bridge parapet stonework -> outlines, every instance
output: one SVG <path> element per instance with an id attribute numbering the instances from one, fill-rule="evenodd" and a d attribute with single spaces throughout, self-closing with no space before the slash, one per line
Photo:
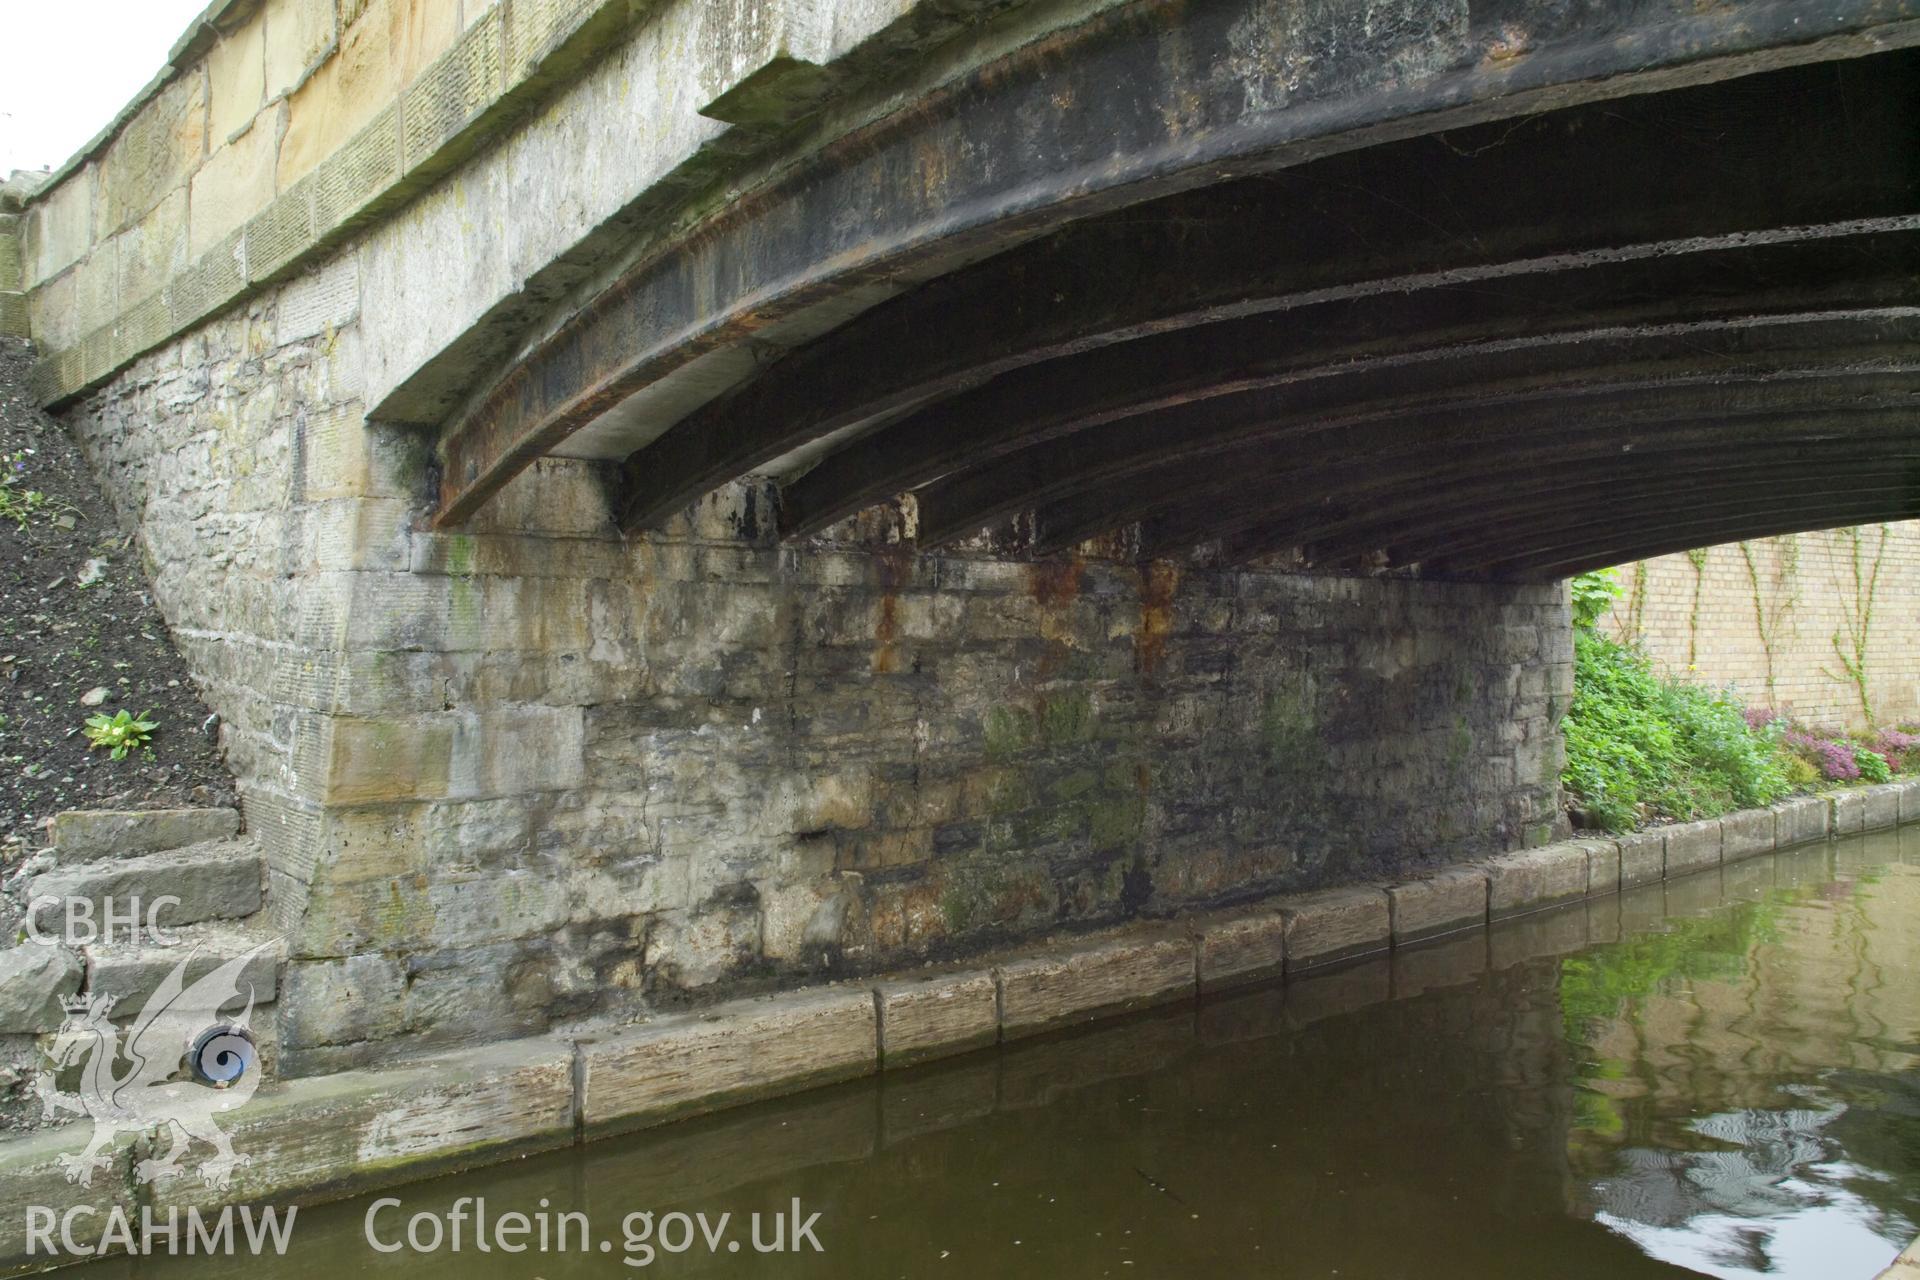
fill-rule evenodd
<path id="1" fill-rule="evenodd" d="M 934 557 L 895 544 L 884 511 L 797 546 L 774 546 L 761 489 L 733 485 L 659 535 L 619 536 L 593 463 L 553 459 L 528 470 L 464 533 L 420 530 L 428 455 L 417 437 L 366 424 L 360 411 L 365 359 L 353 296 L 321 273 L 280 286 L 135 365 L 68 415 L 133 528 L 187 659 L 220 715 L 252 828 L 269 852 L 272 906 L 290 939 L 281 1031 L 285 1069 L 311 1073 L 361 1063 L 401 1046 L 510 1035 L 762 986 L 976 950 L 994 941 L 1497 852 L 1549 836 L 1561 752 L 1555 727 L 1570 681 L 1566 602 L 1555 587 L 1318 578 L 1184 562 L 1012 561 L 979 544 Z"/>
<path id="2" fill-rule="evenodd" d="M 1011 0 L 873 5 L 810 0 L 220 0 L 179 39 L 155 80 L 87 147 L 24 196 L 18 215 L 22 283 L 9 285 L 0 248 L 0 332 L 29 333 L 43 349 L 35 393 L 50 405 L 97 386 L 138 357 L 264 289 L 309 268 L 454 173 L 513 126 L 568 99 L 568 113 L 621 137 L 620 163 L 590 165 L 598 179 L 548 208 L 544 243 L 523 243 L 505 278 L 462 323 L 470 323 L 563 250 L 590 256 L 669 206 L 743 168 L 777 130 L 828 92 L 872 75 L 898 47 L 923 47 Z M 563 281 L 549 281 L 522 305 L 544 304 Z"/>

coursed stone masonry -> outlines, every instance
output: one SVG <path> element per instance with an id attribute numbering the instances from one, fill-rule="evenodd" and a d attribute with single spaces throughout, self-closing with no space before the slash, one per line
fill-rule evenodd
<path id="1" fill-rule="evenodd" d="M 1163 562 L 1146 570 L 1095 557 L 1029 565 L 973 550 L 916 557 L 881 513 L 801 547 L 774 547 L 757 487 L 725 490 L 664 535 L 623 541 L 613 529 L 593 465 L 556 459 L 523 476 L 467 533 L 423 533 L 415 525 L 427 456 L 421 441 L 362 419 L 363 351 L 351 258 L 293 280 L 134 368 L 69 414 L 140 542 L 186 658 L 220 714 L 253 834 L 269 855 L 269 911 L 287 939 L 279 1062 L 286 1073 L 331 1071 L 418 1050 L 629 1016 L 719 994 L 965 954 L 1008 939 L 1470 858 L 1551 838 L 1571 654 L 1559 589 L 1308 577 Z"/>

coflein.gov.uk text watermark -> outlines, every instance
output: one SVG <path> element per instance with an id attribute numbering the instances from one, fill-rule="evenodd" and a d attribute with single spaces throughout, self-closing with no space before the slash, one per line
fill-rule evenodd
<path id="1" fill-rule="evenodd" d="M 461 1197 L 443 1212 L 421 1211 L 405 1216 L 402 1200 L 386 1196 L 371 1203 L 363 1220 L 367 1244 L 380 1253 L 496 1252 L 509 1253 L 618 1253 L 625 1266 L 644 1269 L 664 1254 L 675 1255 L 702 1249 L 711 1254 L 826 1252 L 815 1230 L 822 1213 L 804 1214 L 799 1198 L 793 1198 L 789 1211 L 745 1214 L 635 1211 L 621 1218 L 618 1237 L 596 1234 L 586 1212 L 551 1210 L 545 1198 L 535 1212 L 490 1212 L 484 1198 Z"/>

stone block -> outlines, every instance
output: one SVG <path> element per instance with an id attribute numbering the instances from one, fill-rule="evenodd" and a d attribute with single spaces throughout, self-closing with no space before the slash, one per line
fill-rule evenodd
<path id="1" fill-rule="evenodd" d="M 1620 880 L 1623 889 L 1660 881 L 1665 876 L 1665 834 L 1658 829 L 1622 836 L 1617 842 L 1620 852 Z"/>
<path id="2" fill-rule="evenodd" d="M 1832 833 L 1836 838 L 1861 834 L 1866 828 L 1866 799 L 1864 789 L 1845 789 L 1827 793 L 1822 797 L 1830 803 L 1832 811 Z"/>
<path id="3" fill-rule="evenodd" d="M 582 1124 L 590 1134 L 637 1128 L 755 1098 L 794 1092 L 814 1085 L 866 1075 L 877 1070 L 878 1052 L 875 1005 L 871 990 L 864 988 L 826 988 L 722 1005 L 702 1014 L 667 1019 L 580 1045 Z"/>
<path id="4" fill-rule="evenodd" d="M 1390 907 L 1392 940 L 1396 946 L 1467 928 L 1485 926 L 1488 910 L 1488 876 L 1482 868 L 1457 866 L 1418 879 L 1386 887 Z"/>
<path id="5" fill-rule="evenodd" d="M 1888 783 L 1874 786 L 1864 789 L 1862 800 L 1863 809 L 1862 824 L 1864 830 L 1875 830 L 1898 826 L 1901 820 L 1900 811 L 1902 793 L 1906 788 L 1906 783 Z"/>
<path id="6" fill-rule="evenodd" d="M 1828 838 L 1832 807 L 1826 800 L 1816 797 L 1798 797 L 1772 805 L 1776 824 L 1776 848 L 1783 849 Z"/>
<path id="7" fill-rule="evenodd" d="M 1563 843 L 1498 856 L 1484 863 L 1489 879 L 1489 916 L 1495 920 L 1546 908 L 1586 897 L 1589 877 L 1589 861 L 1586 849 L 1577 843 Z"/>
<path id="8" fill-rule="evenodd" d="M 1285 920 L 1275 907 L 1263 904 L 1240 909 L 1211 913 L 1192 922 L 1198 950 L 1198 982 L 1201 992 L 1210 992 L 1280 976 L 1284 971 L 1285 941 Z"/>
<path id="9" fill-rule="evenodd" d="M 364 954 L 324 960 L 293 960 L 286 967 L 280 1018 L 281 1040 L 289 1047 L 298 1049 L 388 1038 L 402 1030 L 407 978 L 404 962 L 382 954 Z"/>
<path id="10" fill-rule="evenodd" d="M 502 27 L 498 9 L 486 20 L 467 29 L 454 47 L 423 66 L 402 69 L 402 83 L 406 84 L 402 114 L 404 125 L 404 166 L 409 172 L 432 156 L 501 93 Z M 421 57 L 432 50 L 424 44 L 414 48 Z M 431 6 L 433 11 L 452 16 L 445 6 Z M 452 39 L 450 27 L 444 34 Z"/>
<path id="11" fill-rule="evenodd" d="M 999 1034 L 998 990 L 990 970 L 934 970 L 879 981 L 873 986 L 877 1009 L 880 1063 L 885 1068 L 897 1068 L 928 1059 L 960 1053 L 996 1042 Z"/>
<path id="12" fill-rule="evenodd" d="M 163 928 L 213 919 L 240 919 L 259 911 L 262 903 L 262 868 L 258 850 L 245 841 L 222 844 L 211 844 L 136 857 L 91 862 L 42 874 L 31 881 L 30 894 L 39 904 L 34 912 L 42 930 L 57 931 L 68 902 L 91 901 L 95 920 L 104 920 L 109 901 L 117 914 L 130 911 L 136 898 L 144 920 L 160 898 L 171 895 L 177 902 L 158 909 L 157 923 Z"/>
<path id="13" fill-rule="evenodd" d="M 139 1230 L 139 1213 L 133 1192 L 132 1169 L 135 1134 L 122 1132 L 103 1152 L 104 1167 L 90 1171 L 87 1185 L 68 1181 L 61 1158 L 78 1154 L 85 1146 L 93 1127 L 83 1124 L 32 1133 L 10 1134 L 0 1145 L 0 1272 L 46 1269 L 50 1261 L 43 1247 L 29 1254 L 27 1206 L 50 1209 L 60 1221 L 72 1210 L 83 1210 L 75 1218 L 77 1239 L 103 1231 L 116 1210 Z"/>
<path id="14" fill-rule="evenodd" d="M 1351 886 L 1289 896 L 1276 901 L 1285 922 L 1285 958 L 1287 972 L 1292 973 L 1337 962 L 1388 948 L 1391 938 L 1391 918 L 1387 895 L 1378 888 Z"/>
<path id="15" fill-rule="evenodd" d="M 41 285 L 86 256 L 93 243 L 93 193 L 95 170 L 90 164 L 67 176 L 58 186 L 35 201 L 24 215 L 22 237 L 24 283 L 29 287 Z"/>
<path id="16" fill-rule="evenodd" d="M 117 237 L 112 255 L 118 272 L 116 292 L 121 306 L 160 293 L 186 265 L 188 252 L 187 219 L 187 191 L 184 186 L 167 194 L 140 220 Z"/>
<path id="17" fill-rule="evenodd" d="M 0 1033 L 41 1033 L 57 1030 L 65 1019 L 61 1001 L 78 993 L 84 968 L 76 953 L 52 943 L 24 941 L 0 954 Z"/>
<path id="18" fill-rule="evenodd" d="M 1716 819 L 1672 826 L 1663 829 L 1666 837 L 1666 875 L 1668 879 L 1719 866 L 1722 858 L 1723 830 L 1721 822 Z"/>
<path id="19" fill-rule="evenodd" d="M 263 112 L 250 131 L 221 145 L 194 174 L 191 181 L 191 220 L 188 248 L 193 259 L 214 251 L 226 237 L 267 208 L 275 198 L 275 112 Z"/>
<path id="20" fill-rule="evenodd" d="M 1587 839 L 1576 842 L 1586 849 L 1588 864 L 1588 897 L 1616 894 L 1621 887 L 1621 854 L 1618 842 L 1610 839 Z"/>
<path id="21" fill-rule="evenodd" d="M 208 53 L 206 63 L 209 81 L 209 116 L 212 146 L 218 147 L 254 122 L 256 114 L 265 102 L 264 15 L 257 14 L 237 30 L 226 32 Z"/>
<path id="22" fill-rule="evenodd" d="M 1192 997 L 1196 992 L 1194 941 L 1182 931 L 1133 928 L 1111 934 L 1055 944 L 1038 951 L 1005 960 L 995 967 L 1001 994 L 1002 1037 L 1008 1039 L 1034 1034 L 1059 1026 L 1090 1021 L 1122 1011 Z"/>
<path id="23" fill-rule="evenodd" d="M 1721 819 L 1723 834 L 1721 861 L 1727 863 L 1773 852 L 1776 847 L 1777 817 L 1771 809 L 1756 809 L 1728 814 Z"/>
<path id="24" fill-rule="evenodd" d="M 206 153 L 205 84 L 200 75 L 187 75 L 170 82 L 145 102 L 101 156 L 99 163 L 99 209 L 94 233 L 101 239 L 138 221 L 165 196 L 186 184 L 188 176 Z"/>
<path id="25" fill-rule="evenodd" d="M 205 1206 L 236 1202 L 284 1202 L 295 1195 L 340 1194 L 413 1180 L 522 1153 L 568 1145 L 574 1137 L 573 1053 L 567 1044 L 530 1038 L 411 1060 L 404 1065 L 271 1082 L 222 1121 L 238 1152 L 251 1156 L 224 1192 L 205 1185 L 191 1160 L 155 1180 L 152 1193 L 158 1203 Z"/>
<path id="26" fill-rule="evenodd" d="M 194 927 L 178 946 L 138 945 L 94 945 L 85 948 L 88 992 L 115 996 L 122 1011 L 138 1010 L 183 959 L 188 961 L 183 980 L 192 983 L 239 955 L 253 954 L 239 975 L 239 989 L 244 993 L 251 989 L 255 1005 L 270 1005 L 276 1000 L 279 970 L 286 950 L 281 942 L 237 929 L 206 925 Z"/>
<path id="27" fill-rule="evenodd" d="M 308 75 L 328 52 L 335 40 L 335 9 L 331 0 L 269 0 L 264 9 L 265 27 L 264 66 L 265 94 L 269 100 L 288 94 L 304 83 Z"/>
<path id="28" fill-rule="evenodd" d="M 236 835 L 240 827 L 240 811 L 229 808 L 201 809 L 117 810 L 81 810 L 60 812 L 54 818 L 53 841 L 57 859 L 63 864 L 168 851 Z"/>

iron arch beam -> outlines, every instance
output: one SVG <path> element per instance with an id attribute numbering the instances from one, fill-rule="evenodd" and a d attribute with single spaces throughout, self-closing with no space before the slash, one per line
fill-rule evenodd
<path id="1" fill-rule="evenodd" d="M 1742 451 L 1738 463 L 1727 464 L 1725 450 L 1709 450 L 1690 455 L 1656 455 L 1657 465 L 1680 474 L 1694 505 L 1718 504 L 1724 497 L 1737 498 L 1754 487 L 1792 478 L 1810 486 L 1815 481 L 1874 481 L 1920 462 L 1920 451 L 1876 451 L 1871 458 L 1851 457 L 1837 460 L 1819 447 L 1802 445 L 1779 450 Z M 1476 503 L 1499 494 L 1491 491 L 1465 491 L 1449 506 L 1438 505 L 1387 528 L 1369 515 L 1316 529 L 1312 549 L 1314 561 L 1336 563 L 1384 550 L 1389 566 L 1468 556 L 1504 536 L 1472 518 Z M 1663 502 L 1672 503 L 1677 495 L 1652 481 L 1665 478 L 1584 468 L 1527 489 L 1525 497 L 1504 502 L 1487 512 L 1502 522 L 1558 511 L 1567 517 L 1567 528 L 1584 527 L 1574 522 L 1623 510 L 1644 491 L 1657 489 Z M 1293 528 L 1268 526 L 1225 539 L 1229 562 L 1270 552 L 1277 545 L 1292 546 Z"/>
<path id="2" fill-rule="evenodd" d="M 1444 539 L 1466 539 L 1478 545 L 1515 522 L 1552 517 L 1574 522 L 1590 505 L 1604 512 L 1618 507 L 1630 493 L 1614 487 L 1681 484 L 1696 497 L 1714 482 L 1736 486 L 1755 473 L 1792 476 L 1817 471 L 1881 474 L 1890 466 L 1907 467 L 1916 449 L 1910 410 L 1865 421 L 1847 414 L 1842 437 L 1833 424 L 1780 423 L 1770 443 L 1746 445 L 1731 460 L 1725 440 L 1709 431 L 1684 433 L 1666 444 L 1622 453 L 1600 438 L 1519 449 L 1494 448 L 1430 457 L 1424 474 L 1432 492 L 1447 497 L 1421 511 L 1376 516 L 1382 502 L 1380 482 L 1355 469 L 1316 468 L 1295 473 L 1295 496 L 1262 521 L 1208 527 L 1205 504 L 1196 505 L 1179 535 L 1165 536 L 1144 525 L 1138 547 L 1143 558 L 1156 558 L 1200 543 L 1221 542 L 1231 562 L 1281 547 L 1314 548 L 1317 563 L 1384 549 L 1396 550 L 1397 564 L 1431 558 L 1429 544 Z"/>
<path id="3" fill-rule="evenodd" d="M 1338 6 L 1319 10 L 1338 30 L 1304 63 L 1289 40 L 1245 41 L 1275 19 L 1271 0 L 1194 0 L 1183 5 L 1132 3 L 1026 45 L 801 158 L 625 271 L 518 358 L 441 436 L 443 475 L 437 524 L 457 524 L 526 464 L 671 371 L 829 305 L 856 310 L 861 289 L 878 293 L 948 273 L 964 261 L 1007 248 L 1067 223 L 1165 195 L 1360 148 L 1589 102 L 1716 81 L 1742 72 L 1858 56 L 1920 39 L 1917 0 L 1836 0 L 1814 8 L 1765 0 L 1735 0 L 1703 12 L 1688 0 L 1599 0 L 1575 13 L 1547 0 L 1468 8 L 1437 6 L 1414 21 L 1372 24 Z M 1515 25 L 1529 33 L 1523 52 L 1509 47 Z M 706 473 L 725 475 L 750 451 Z"/>
<path id="4" fill-rule="evenodd" d="M 1416 415 L 1393 413 L 1282 424 L 1228 449 L 1193 458 L 1164 457 L 1152 465 L 1127 464 L 1058 478 L 1056 496 L 1034 509 L 1032 547 L 1042 554 L 1064 549 L 1122 525 L 1167 516 L 1154 536 L 1157 547 L 1210 539 L 1284 510 L 1272 489 L 1298 483 L 1305 468 L 1318 465 L 1384 499 L 1417 493 L 1431 485 L 1433 463 L 1478 448 L 1495 456 L 1549 466 L 1559 451 L 1584 442 L 1607 452 L 1693 445 L 1728 447 L 1758 443 L 1794 423 L 1801 437 L 1842 441 L 1866 434 L 1869 422 L 1897 433 L 1911 421 L 1915 364 L 1864 372 L 1851 366 L 1802 368 L 1733 381 L 1659 385 L 1600 383 L 1579 394 L 1471 398 Z M 936 507 L 922 516 L 938 530 L 950 527 Z M 1175 512 L 1194 512 L 1190 528 L 1180 528 Z"/>
<path id="5" fill-rule="evenodd" d="M 1492 562 L 1463 572 L 1458 566 L 1443 564 L 1430 567 L 1433 576 L 1469 576 L 1507 580 L 1552 581 L 1574 576 L 1579 573 L 1696 548 L 1756 538 L 1852 526 L 1879 521 L 1897 521 L 1920 518 L 1920 491 L 1898 500 L 1847 501 L 1817 508 L 1783 509 L 1777 505 L 1744 521 L 1720 518 L 1670 525 L 1608 544 Z"/>
<path id="6" fill-rule="evenodd" d="M 994 463 L 1061 438 L 1145 413 L 1174 411 L 1173 422 L 1209 418 L 1216 397 L 1323 379 L 1352 383 L 1385 371 L 1419 369 L 1423 376 L 1442 376 L 1449 357 L 1487 357 L 1500 349 L 1509 368 L 1579 358 L 1578 343 L 1642 330 L 1650 343 L 1686 340 L 1684 327 L 1766 322 L 1784 313 L 1911 303 L 1920 293 L 1920 214 L 1908 231 L 1861 232 L 1856 225 L 1806 230 L 1806 239 L 1617 262 L 1504 281 L 1498 287 L 1454 285 L 1339 302 L 1170 331 L 1023 367 L 913 413 L 828 458 L 783 490 L 783 531 L 792 537 L 812 533 L 875 502 L 935 481 L 930 508 L 954 511 L 961 526 L 981 524 L 1031 505 L 1016 477 L 1046 472 L 1045 457 L 1013 458 L 995 472 Z M 936 543 L 952 530 L 923 526 L 923 538 Z"/>

